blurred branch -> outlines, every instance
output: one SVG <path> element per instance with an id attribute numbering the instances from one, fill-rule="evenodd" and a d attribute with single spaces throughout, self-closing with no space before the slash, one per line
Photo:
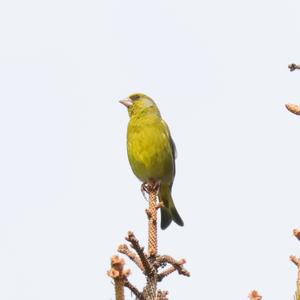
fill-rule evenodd
<path id="1" fill-rule="evenodd" d="M 300 230 L 298 229 L 294 229 L 293 232 L 294 236 L 299 240 L 300 240 Z"/>
<path id="2" fill-rule="evenodd" d="M 300 115 L 300 106 L 295 104 L 287 104 L 285 105 L 288 110 L 293 113 L 297 115 Z M 291 72 L 296 70 L 299 69 L 300 69 L 300 65 L 299 64 L 291 63 L 293 64 L 289 64 L 288 67 L 289 68 Z"/>
<path id="3" fill-rule="evenodd" d="M 300 258 L 292 255 L 290 257 L 291 262 L 293 262 L 297 268 L 297 276 L 296 287 L 295 298 L 296 300 L 300 300 Z M 300 240 L 300 230 L 298 229 L 294 229 L 293 232 L 294 236 L 299 240 Z"/>
<path id="4" fill-rule="evenodd" d="M 295 69 L 300 69 L 300 65 L 299 64 L 291 63 L 293 64 L 289 64 L 288 67 L 289 68 L 291 72 L 297 70 Z"/>
<path id="5" fill-rule="evenodd" d="M 254 290 L 250 292 L 248 296 L 249 299 L 252 300 L 261 300 L 262 298 L 261 294 L 260 296 L 259 293 L 255 290 Z"/>
<path id="6" fill-rule="evenodd" d="M 300 115 L 300 106 L 295 104 L 287 104 L 285 105 L 288 110 L 293 113 L 297 115 Z"/>

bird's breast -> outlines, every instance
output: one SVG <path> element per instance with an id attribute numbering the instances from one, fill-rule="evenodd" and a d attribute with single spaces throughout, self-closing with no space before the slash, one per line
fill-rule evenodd
<path id="1" fill-rule="evenodd" d="M 133 171 L 138 178 L 143 181 L 147 181 L 151 179 L 169 182 L 172 181 L 174 166 L 174 162 L 168 134 L 160 125 L 161 122 L 158 123 L 154 120 L 143 121 L 137 120 L 131 120 L 128 125 L 127 140 L 127 148 L 129 161 Z"/>

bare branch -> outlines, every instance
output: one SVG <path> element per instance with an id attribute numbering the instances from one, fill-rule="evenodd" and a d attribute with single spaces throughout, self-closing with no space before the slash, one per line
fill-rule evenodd
<path id="1" fill-rule="evenodd" d="M 300 230 L 298 229 L 294 229 L 293 232 L 294 236 L 299 240 L 300 240 Z"/>
<path id="2" fill-rule="evenodd" d="M 288 110 L 293 113 L 297 115 L 300 115 L 300 106 L 295 104 L 287 104 L 285 105 Z"/>
<path id="3" fill-rule="evenodd" d="M 293 262 L 298 268 L 299 266 L 299 259 L 295 256 L 291 255 L 290 258 L 291 262 Z"/>
<path id="4" fill-rule="evenodd" d="M 128 270 L 124 270 L 124 263 L 125 265 L 124 259 L 120 258 L 117 256 L 112 256 L 111 259 L 111 268 L 108 272 L 107 270 L 107 275 L 111 277 L 114 281 L 115 288 L 115 292 L 116 300 L 123 300 L 125 299 L 124 294 L 124 279 L 129 275 L 130 271 Z"/>
<path id="5" fill-rule="evenodd" d="M 291 64 L 289 64 L 288 67 L 289 68 L 291 72 L 297 70 L 295 69 L 300 69 L 300 65 L 293 63 Z"/>
<path id="6" fill-rule="evenodd" d="M 120 244 L 117 250 L 118 252 L 123 254 L 127 256 L 130 259 L 139 267 L 142 272 L 146 271 L 145 270 L 140 258 L 134 253 L 131 251 L 130 250 L 127 245 L 123 244 L 121 246 Z"/>
<path id="7" fill-rule="evenodd" d="M 254 290 L 250 292 L 248 296 L 249 299 L 252 300 L 261 300 L 262 298 L 262 296 L 258 294 L 259 293 L 255 290 Z"/>
<path id="8" fill-rule="evenodd" d="M 141 300 L 145 300 L 144 296 L 143 295 L 134 285 L 130 283 L 128 279 L 126 278 L 124 281 L 124 286 L 126 287 L 135 295 L 137 299 Z"/>
<path id="9" fill-rule="evenodd" d="M 165 291 L 158 290 L 157 295 L 155 299 L 156 300 L 168 300 L 167 295 L 169 294 L 167 293 L 169 292 Z"/>
<path id="10" fill-rule="evenodd" d="M 176 271 L 176 268 L 172 266 L 170 267 L 158 274 L 157 280 L 158 282 L 162 281 L 165 277 Z"/>
<path id="11" fill-rule="evenodd" d="M 187 262 L 183 259 L 182 259 L 178 261 L 173 258 L 172 257 L 167 255 L 165 255 L 157 257 L 156 262 L 159 265 L 157 266 L 161 266 L 167 263 L 171 264 L 173 268 L 177 270 L 179 274 L 189 277 L 190 275 L 190 273 L 182 266 Z M 167 273 L 166 277 L 168 275 Z"/>
<path id="12" fill-rule="evenodd" d="M 140 259 L 145 271 L 146 276 L 147 275 L 151 274 L 151 273 L 153 269 L 148 260 L 145 253 L 144 252 L 144 248 L 140 246 L 138 239 L 137 239 L 133 233 L 134 232 L 129 231 L 128 234 L 128 235 L 125 239 L 131 243 L 131 247 L 136 251 Z"/>

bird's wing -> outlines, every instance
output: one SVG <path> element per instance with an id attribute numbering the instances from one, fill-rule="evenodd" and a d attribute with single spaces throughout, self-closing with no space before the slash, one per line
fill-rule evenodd
<path id="1" fill-rule="evenodd" d="M 164 120 L 161 120 L 163 124 L 163 125 L 166 129 L 170 143 L 172 151 L 172 153 L 174 160 L 177 158 L 177 151 L 176 146 L 171 136 L 170 131 L 167 124 Z"/>
<path id="2" fill-rule="evenodd" d="M 172 152 L 173 160 L 173 179 L 169 187 L 171 192 L 172 189 L 173 181 L 175 177 L 176 171 L 175 159 L 177 158 L 177 151 L 176 146 L 171 136 L 170 130 L 169 130 L 168 126 L 165 121 L 161 119 L 163 126 L 166 130 L 169 140 Z"/>
<path id="3" fill-rule="evenodd" d="M 172 154 L 173 152 L 174 161 L 177 157 L 177 151 L 176 146 L 171 136 L 170 135 L 170 139 L 172 150 Z"/>

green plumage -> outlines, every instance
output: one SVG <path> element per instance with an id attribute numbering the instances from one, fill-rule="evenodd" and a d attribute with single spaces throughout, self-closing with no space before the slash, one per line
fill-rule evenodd
<path id="1" fill-rule="evenodd" d="M 142 182 L 147 182 L 151 181 L 160 182 L 159 200 L 163 202 L 164 206 L 161 210 L 161 228 L 164 229 L 168 227 L 172 221 L 176 222 L 178 225 L 183 226 L 183 222 L 176 209 L 171 194 L 172 185 L 175 175 L 175 158 L 176 152 L 175 145 L 172 139 L 167 125 L 162 119 L 159 111 L 153 100 L 145 95 L 141 94 L 133 94 L 127 99 L 121 102 L 128 107 L 130 119 L 127 132 L 127 149 L 129 162 L 134 173 Z"/>

